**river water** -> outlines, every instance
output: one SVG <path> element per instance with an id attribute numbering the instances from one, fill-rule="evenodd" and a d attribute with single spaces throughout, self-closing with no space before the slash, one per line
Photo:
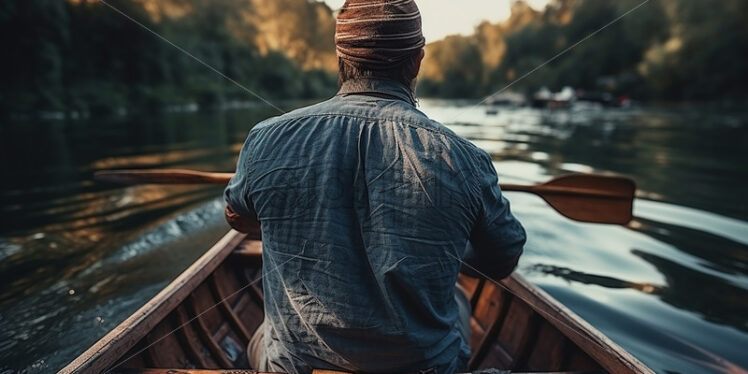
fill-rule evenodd
<path id="1" fill-rule="evenodd" d="M 420 109 L 492 154 L 502 183 L 536 183 L 567 172 L 616 173 L 634 177 L 639 188 L 634 220 L 626 227 L 573 222 L 560 216 L 536 196 L 507 192 L 514 211 L 528 229 L 529 240 L 518 270 L 659 373 L 748 373 L 748 166 L 748 114 L 678 108 L 603 109 L 591 107 L 554 111 L 503 107 L 494 115 L 463 102 L 422 100 Z M 19 372 L 53 372 L 61 368 L 153 296 L 228 230 L 222 216 L 221 187 L 171 186 L 112 186 L 92 182 L 92 173 L 99 169 L 169 167 L 231 172 L 242 141 L 253 124 L 276 113 L 267 108 L 250 106 L 217 112 L 176 112 L 153 116 L 128 116 L 70 121 L 14 121 L 0 124 L 0 187 L 0 374 Z"/>

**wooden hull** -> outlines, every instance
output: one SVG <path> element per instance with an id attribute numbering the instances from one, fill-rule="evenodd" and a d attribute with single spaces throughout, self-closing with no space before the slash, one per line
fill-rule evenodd
<path id="1" fill-rule="evenodd" d="M 263 296 L 261 282 L 261 241 L 247 239 L 244 234 L 231 231 L 179 277 L 135 313 L 63 369 L 59 373 L 134 372 L 143 373 L 164 373 L 168 371 L 147 369 L 181 368 L 187 373 L 191 369 L 247 369 L 248 365 L 245 350 L 253 332 L 263 319 Z M 652 371 L 543 291 L 527 282 L 518 275 L 513 275 L 498 284 L 461 276 L 459 282 L 469 295 L 473 306 L 472 331 L 470 345 L 474 349 L 469 369 L 491 368 L 510 369 L 514 371 L 557 372 L 653 373 Z"/>

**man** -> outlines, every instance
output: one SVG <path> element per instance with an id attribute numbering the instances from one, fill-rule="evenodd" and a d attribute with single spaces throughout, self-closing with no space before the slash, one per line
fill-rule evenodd
<path id="1" fill-rule="evenodd" d="M 509 211 L 509 204 L 502 196 L 489 155 L 416 109 L 412 91 L 422 58 L 424 42 L 419 10 L 413 0 L 348 0 L 338 15 L 335 40 L 339 59 L 341 90 L 333 99 L 261 122 L 251 130 L 239 158 L 236 174 L 226 189 L 227 219 L 239 231 L 251 231 L 255 218 L 262 224 L 265 321 L 249 345 L 251 366 L 263 371 L 302 373 L 323 369 L 363 373 L 410 373 L 423 372 L 452 373 L 465 370 L 470 354 L 468 343 L 470 307 L 463 293 L 454 288 L 463 258 L 484 274 L 495 279 L 507 276 L 515 268 L 525 240 L 525 231 Z"/>

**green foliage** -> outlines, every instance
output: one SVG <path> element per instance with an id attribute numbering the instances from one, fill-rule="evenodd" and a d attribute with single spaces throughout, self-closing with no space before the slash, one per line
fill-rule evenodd
<path id="1" fill-rule="evenodd" d="M 459 36 L 449 36 L 429 50 L 429 58 L 436 62 L 436 66 L 432 67 L 439 72 L 442 77 L 438 83 L 433 80 L 426 79 L 419 88 L 421 93 L 431 96 L 452 97 L 471 97 L 481 93 L 476 91 L 476 84 L 482 80 L 484 68 L 482 64 L 480 46 L 474 40 Z"/>
<path id="2" fill-rule="evenodd" d="M 193 102 L 207 108 L 218 107 L 228 100 L 257 100 L 244 90 L 142 27 L 98 1 L 25 0 L 0 2 L 0 40 L 7 54 L 0 60 L 0 82 L 3 88 L 0 98 L 0 113 L 35 113 L 41 111 L 75 111 L 94 114 L 110 114 L 122 109 L 151 111 Z M 146 8 L 143 1 L 129 0 L 107 0 L 110 4 L 149 29 L 188 51 L 197 59 L 225 74 L 249 89 L 276 99 L 289 99 L 325 96 L 335 91 L 335 81 L 332 74 L 316 70 L 307 72 L 279 51 L 262 55 L 249 40 L 238 40 L 233 30 L 240 28 L 243 36 L 253 35 L 252 24 L 242 23 L 242 15 L 252 10 L 252 2 L 235 0 L 191 0 L 175 2 L 190 9 L 187 14 L 177 17 L 158 16 Z"/>
<path id="3" fill-rule="evenodd" d="M 64 65 L 63 50 L 70 37 L 66 26 L 69 22 L 64 4 L 56 0 L 41 0 L 37 1 L 4 1 L 0 6 L 0 42 L 5 52 L 0 64 L 0 85 L 3 91 L 0 104 L 0 111 L 7 111 L 19 104 L 32 109 L 53 108 L 61 108 L 62 101 Z"/>
<path id="4" fill-rule="evenodd" d="M 97 0 L 25 0 L 0 2 L 0 41 L 5 52 L 0 62 L 0 113 L 35 113 L 41 111 L 112 113 L 122 109 L 151 111 L 187 103 L 197 103 L 203 107 L 219 107 L 226 101 L 256 100 L 251 94 Z M 641 99 L 668 100 L 745 100 L 748 92 L 743 86 L 748 80 L 748 27 L 742 18 L 748 13 L 747 0 L 652 0 L 513 85 L 512 89 L 530 93 L 545 85 L 556 91 L 564 86 L 629 95 Z M 107 0 L 113 6 L 252 91 L 275 100 L 325 97 L 335 92 L 336 75 L 323 69 L 334 65 L 332 34 L 334 26 L 328 7 L 309 0 Z M 640 0 L 555 0 L 543 11 L 535 11 L 520 1 L 513 4 L 511 18 L 502 24 L 480 24 L 474 35 L 449 37 L 429 45 L 418 90 L 420 95 L 446 97 L 480 97 L 506 86 L 640 4 Z M 171 6 L 186 10 L 175 17 L 164 10 Z M 144 3 L 161 7 L 156 13 Z"/>
<path id="5" fill-rule="evenodd" d="M 647 76 L 655 80 L 659 74 L 664 79 L 654 81 L 658 94 L 680 100 L 705 100 L 715 97 L 747 98 L 748 92 L 744 87 L 748 79 L 748 70 L 745 65 L 748 60 L 748 29 L 743 18 L 748 12 L 748 5 L 745 1 L 735 0 L 692 2 L 682 0 L 671 10 L 674 16 L 679 22 L 675 25 L 677 29 L 672 35 L 672 44 L 679 48 L 665 46 L 662 58 L 651 61 L 648 66 L 653 70 Z"/>
<path id="6" fill-rule="evenodd" d="M 567 86 L 589 90 L 631 95 L 640 99 L 673 100 L 745 100 L 748 94 L 744 86 L 748 80 L 748 29 L 743 19 L 748 12 L 748 2 L 741 0 L 698 1 L 694 0 L 650 1 L 613 24 L 609 23 L 641 3 L 640 0 L 601 1 L 596 0 L 555 0 L 542 12 L 535 12 L 524 6 L 515 5 L 511 19 L 500 25 L 480 26 L 472 36 L 462 37 L 459 44 L 441 43 L 429 47 L 426 74 L 419 88 L 421 93 L 446 97 L 462 96 L 469 97 L 492 92 L 514 81 L 585 38 L 590 37 L 513 85 L 513 89 L 531 93 L 544 85 L 555 90 Z M 501 55 L 500 62 L 494 67 L 486 65 L 486 55 Z M 473 62 L 484 60 L 482 78 L 471 73 L 481 70 Z M 496 31 L 490 43 L 485 42 L 485 33 L 493 27 Z M 442 70 L 444 75 L 435 77 L 435 67 Z"/>

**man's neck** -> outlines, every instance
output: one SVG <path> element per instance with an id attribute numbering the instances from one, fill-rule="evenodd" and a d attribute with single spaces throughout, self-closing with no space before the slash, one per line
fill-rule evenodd
<path id="1" fill-rule="evenodd" d="M 347 80 L 342 83 L 338 95 L 350 95 L 355 94 L 375 96 L 401 100 L 415 106 L 416 104 L 414 93 L 415 80 L 413 80 L 410 87 L 391 79 L 375 77 L 366 77 L 364 78 L 356 78 Z"/>

